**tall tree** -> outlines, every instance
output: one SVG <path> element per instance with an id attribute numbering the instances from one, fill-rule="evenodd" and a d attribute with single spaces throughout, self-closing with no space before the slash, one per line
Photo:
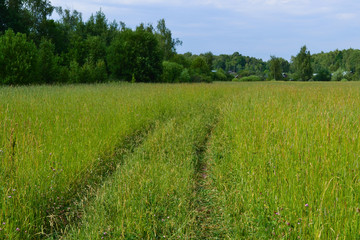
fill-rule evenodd
<path id="1" fill-rule="evenodd" d="M 274 56 L 271 56 L 271 59 L 269 60 L 270 78 L 274 79 L 275 80 L 281 80 L 282 78 L 282 71 L 281 60 L 278 58 Z"/>
<path id="2" fill-rule="evenodd" d="M 295 71 L 294 72 L 294 76 L 295 80 L 306 81 L 311 79 L 313 74 L 313 71 L 311 63 L 311 55 L 309 50 L 308 52 L 306 45 L 304 45 L 301 49 L 297 56 L 292 58 L 293 66 Z"/>
<path id="3" fill-rule="evenodd" d="M 6 30 L 4 35 L 0 37 L 0 82 L 4 84 L 28 84 L 36 82 L 36 73 L 37 49 L 35 45 L 32 41 L 28 41 L 26 34 L 19 33 L 15 34 L 13 30 Z"/>
<path id="4" fill-rule="evenodd" d="M 142 82 L 154 82 L 160 79 L 162 71 L 162 58 L 158 42 L 155 36 L 151 31 L 150 28 L 145 28 L 141 26 L 134 31 L 130 29 L 125 29 L 116 36 L 108 49 L 107 57 L 109 69 L 114 77 L 128 81 L 136 80 Z"/>
<path id="5" fill-rule="evenodd" d="M 203 55 L 205 59 L 207 64 L 208 64 L 209 68 L 211 69 L 213 68 L 214 56 L 212 52 L 208 52 L 204 54 L 201 54 L 202 57 Z"/>
<path id="6" fill-rule="evenodd" d="M 164 58 L 164 60 L 169 60 L 175 55 L 176 51 L 176 46 L 180 45 L 183 43 L 178 39 L 174 39 L 173 40 L 171 31 L 166 26 L 165 20 L 163 19 L 162 19 L 158 21 L 156 34 L 157 35 Z"/>
<path id="7" fill-rule="evenodd" d="M 4 34 L 4 31 L 8 29 L 12 29 L 14 32 L 29 33 L 31 25 L 31 17 L 30 13 L 24 6 L 26 1 L 24 0 L 0 0 L 0 29 Z"/>

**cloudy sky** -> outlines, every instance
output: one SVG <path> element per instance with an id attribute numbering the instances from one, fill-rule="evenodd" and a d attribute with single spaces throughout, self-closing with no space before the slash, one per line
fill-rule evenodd
<path id="1" fill-rule="evenodd" d="M 52 5 L 77 10 L 83 13 L 83 19 L 87 20 L 90 15 L 101 9 L 110 21 L 116 20 L 125 22 L 127 26 L 133 28 L 140 23 L 151 23 L 155 26 L 159 19 L 164 18 L 168 27 L 172 32 L 174 38 L 178 38 L 183 41 L 183 45 L 177 48 L 179 53 L 191 52 L 197 54 L 210 51 L 215 54 L 231 54 L 236 51 L 244 55 L 252 56 L 266 60 L 272 55 L 288 59 L 299 52 L 301 46 L 306 44 L 311 53 L 325 52 L 337 49 L 360 48 L 360 0 L 185 0 L 51 0 Z"/>

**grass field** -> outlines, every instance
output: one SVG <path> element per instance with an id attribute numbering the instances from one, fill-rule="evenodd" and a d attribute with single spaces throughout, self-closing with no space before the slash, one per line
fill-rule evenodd
<path id="1" fill-rule="evenodd" d="M 269 82 L 255 83 L 173 84 L 115 84 L 60 86 L 0 87 L 0 239 L 355 239 L 360 238 L 360 141 L 360 84 L 355 82 L 343 83 L 292 83 Z"/>

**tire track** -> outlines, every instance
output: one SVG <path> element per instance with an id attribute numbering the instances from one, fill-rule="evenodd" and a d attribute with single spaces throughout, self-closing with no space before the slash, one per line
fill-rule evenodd
<path id="1" fill-rule="evenodd" d="M 225 231 L 222 225 L 221 216 L 222 216 L 220 207 L 216 203 L 215 199 L 216 194 L 216 190 L 213 186 L 213 181 L 210 175 L 209 171 L 211 168 L 209 149 L 210 141 L 213 131 L 217 125 L 219 121 L 218 116 L 213 124 L 208 128 L 208 132 L 203 142 L 198 146 L 197 155 L 197 159 L 195 176 L 194 201 L 195 206 L 196 222 L 196 235 L 195 239 L 225 239 Z"/>

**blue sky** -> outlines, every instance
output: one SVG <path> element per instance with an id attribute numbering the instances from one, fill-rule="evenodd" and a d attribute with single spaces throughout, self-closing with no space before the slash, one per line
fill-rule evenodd
<path id="1" fill-rule="evenodd" d="M 231 54 L 236 51 L 242 54 L 267 60 L 272 55 L 288 59 L 299 52 L 301 46 L 306 44 L 311 53 L 326 52 L 337 49 L 360 48 L 360 0 L 186 0 L 60 0 L 51 0 L 52 5 L 78 10 L 82 12 L 84 21 L 93 13 L 101 9 L 106 15 L 109 21 L 122 21 L 132 28 L 143 22 L 155 25 L 159 19 L 164 18 L 168 27 L 172 32 L 174 38 L 178 38 L 183 41 L 183 45 L 177 48 L 179 53 L 191 52 L 197 54 L 210 51 L 215 54 Z"/>

